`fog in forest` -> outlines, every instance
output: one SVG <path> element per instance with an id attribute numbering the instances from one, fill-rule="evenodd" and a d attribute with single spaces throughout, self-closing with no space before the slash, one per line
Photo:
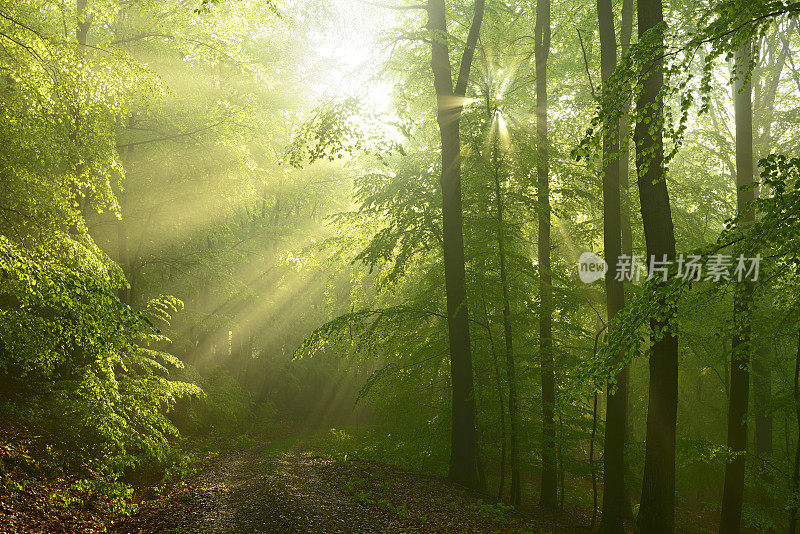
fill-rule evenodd
<path id="1" fill-rule="evenodd" d="M 793 0 L 260 0 L 0 0 L 0 532 L 150 533 L 415 532 L 798 533 L 800 499 L 800 3 Z"/>

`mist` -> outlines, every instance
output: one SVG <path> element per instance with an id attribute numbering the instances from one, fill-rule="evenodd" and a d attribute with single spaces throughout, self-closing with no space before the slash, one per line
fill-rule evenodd
<path id="1" fill-rule="evenodd" d="M 0 532 L 698 532 L 798 532 L 800 488 L 800 187 L 799 3 L 758 1 L 582 0 L 566 3 L 495 0 L 268 0 L 0 2 Z"/>

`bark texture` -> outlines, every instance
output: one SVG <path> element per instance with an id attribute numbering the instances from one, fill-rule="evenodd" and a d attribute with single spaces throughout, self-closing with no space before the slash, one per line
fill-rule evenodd
<path id="1" fill-rule="evenodd" d="M 428 28 L 431 34 L 432 67 L 437 98 L 437 120 L 440 130 L 442 153 L 442 165 L 441 186 L 442 190 L 443 244 L 451 368 L 452 406 L 451 456 L 448 477 L 455 482 L 473 488 L 478 488 L 478 449 L 475 422 L 475 404 L 466 292 L 466 281 L 463 239 L 463 220 L 461 190 L 460 157 L 461 148 L 459 126 L 470 69 L 484 13 L 484 0 L 476 0 L 473 17 L 464 49 L 455 88 L 452 79 L 446 22 L 445 0 L 429 0 L 427 6 L 429 19 Z"/>
<path id="2" fill-rule="evenodd" d="M 678 338 L 669 326 L 669 317 L 675 313 L 671 309 L 650 321 L 651 347 L 649 362 L 650 383 L 646 432 L 646 446 L 642 493 L 636 531 L 643 534 L 674 532 L 675 482 L 675 446 L 678 382 Z M 663 163 L 664 154 L 663 141 L 663 98 L 659 95 L 663 84 L 663 36 L 659 35 L 653 42 L 652 59 L 644 64 L 642 69 L 643 89 L 637 100 L 637 110 L 641 117 L 634 130 L 638 184 L 647 256 L 670 260 L 675 259 L 675 238 Z M 663 22 L 662 0 L 637 0 L 639 41 L 643 40 Z M 660 305 L 665 308 L 668 303 L 661 301 Z"/>
<path id="3" fill-rule="evenodd" d="M 550 250 L 551 216 L 549 190 L 548 100 L 547 99 L 547 64 L 550 47 L 551 28 L 549 0 L 540 0 L 537 5 L 535 36 L 536 91 L 537 169 L 539 214 L 538 229 L 538 258 L 540 278 L 540 295 L 539 344 L 541 363 L 542 405 L 543 422 L 541 496 L 541 505 L 547 508 L 555 509 L 558 505 L 557 492 L 557 471 L 554 410 L 555 402 L 555 384 L 552 342 L 552 299 Z"/>

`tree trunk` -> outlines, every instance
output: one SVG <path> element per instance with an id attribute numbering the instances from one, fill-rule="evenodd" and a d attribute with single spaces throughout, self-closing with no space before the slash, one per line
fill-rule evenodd
<path id="1" fill-rule="evenodd" d="M 624 533 L 625 508 L 627 500 L 625 488 L 625 464 L 624 460 L 627 408 L 627 382 L 620 379 L 622 372 L 613 378 L 616 386 L 612 392 L 613 383 L 608 386 L 606 425 L 603 460 L 604 464 L 603 505 L 601 532 L 610 533 Z M 604 249 L 606 260 L 614 266 L 621 254 L 620 172 L 618 155 L 619 149 L 619 122 L 603 125 L 603 195 Z M 616 41 L 611 0 L 597 0 L 597 4 L 601 53 L 601 74 L 604 84 L 616 69 Z M 613 325 L 613 319 L 624 306 L 624 290 L 622 281 L 610 274 L 605 279 L 608 324 Z M 616 95 L 604 95 L 604 98 L 614 98 Z"/>
<path id="2" fill-rule="evenodd" d="M 622 254 L 633 257 L 633 239 L 630 213 L 631 199 L 629 187 L 629 163 L 630 155 L 628 138 L 629 132 L 629 111 L 632 99 L 628 98 L 621 116 L 619 129 L 620 149 L 620 185 L 622 197 L 620 206 L 621 232 L 621 246 Z M 623 57 L 627 54 L 630 44 L 633 27 L 633 0 L 623 0 L 620 33 L 621 56 Z M 630 366 L 626 365 L 618 376 L 618 382 L 625 392 L 626 415 L 625 438 L 626 445 L 631 439 L 631 427 L 627 416 L 631 413 L 630 400 Z M 625 518 L 629 520 L 634 520 L 631 492 L 631 487 L 626 487 Z M 630 474 L 630 466 L 626 461 L 625 466 L 626 475 Z"/>
<path id="3" fill-rule="evenodd" d="M 763 346 L 755 351 L 753 362 L 753 373 L 754 405 L 759 407 L 766 406 L 771 398 L 771 369 L 769 365 L 767 354 L 769 349 Z M 773 446 L 773 420 L 771 415 L 763 412 L 758 412 L 755 416 L 754 451 L 757 456 L 764 457 L 772 454 Z"/>
<path id="4" fill-rule="evenodd" d="M 91 16 L 88 12 L 87 0 L 76 0 L 76 13 L 77 17 L 76 22 L 76 33 L 75 35 L 77 44 L 82 47 L 87 44 L 87 40 L 88 32 L 91 26 Z"/>
<path id="5" fill-rule="evenodd" d="M 789 41 L 780 29 L 776 28 L 774 33 L 765 44 L 770 53 L 770 61 L 766 61 L 762 68 L 759 64 L 753 65 L 755 69 L 761 74 L 752 78 L 757 82 L 759 78 L 763 81 L 757 85 L 761 87 L 760 98 L 753 97 L 754 177 L 758 176 L 759 172 L 757 164 L 758 159 L 769 154 L 773 142 L 771 134 L 777 91 L 781 76 L 789 58 Z M 764 406 L 770 401 L 772 388 L 771 373 L 771 363 L 769 359 L 769 347 L 762 345 L 753 352 L 753 393 L 755 406 Z M 773 414 L 760 411 L 755 414 L 754 453 L 760 457 L 769 456 L 773 450 Z M 775 53 L 778 47 L 778 38 L 784 42 L 779 53 Z"/>
<path id="6" fill-rule="evenodd" d="M 505 411 L 504 392 L 501 381 L 497 353 L 494 342 L 488 310 L 485 297 L 487 292 L 483 286 L 481 289 L 481 297 L 484 313 L 485 323 L 490 346 L 497 388 L 499 405 L 499 415 L 501 435 L 501 446 L 500 475 L 498 485 L 497 500 L 502 501 L 503 500 L 506 472 L 506 442 L 505 419 Z"/>
<path id="7" fill-rule="evenodd" d="M 621 241 L 622 253 L 629 256 L 633 255 L 632 230 L 630 211 L 631 201 L 629 189 L 629 163 L 630 155 L 628 139 L 629 129 L 629 116 L 628 112 L 631 103 L 629 98 L 620 119 L 619 133 L 620 145 L 619 172 L 621 190 L 623 197 L 620 207 L 621 229 Z M 621 54 L 624 58 L 628 51 L 632 34 L 633 20 L 633 0 L 622 0 L 622 17 L 620 31 Z M 628 368 L 626 367 L 625 374 L 627 379 Z"/>
<path id="8" fill-rule="evenodd" d="M 125 304 L 131 305 L 132 285 L 131 261 L 128 246 L 128 230 L 127 226 L 126 213 L 124 209 L 125 203 L 123 197 L 123 193 L 119 193 L 118 199 L 121 210 L 121 218 L 116 221 L 117 233 L 117 260 L 126 280 L 118 290 L 118 298 Z"/>
<path id="9" fill-rule="evenodd" d="M 795 404 L 795 409 L 798 431 L 798 439 L 795 454 L 792 484 L 793 495 L 797 495 L 800 490 L 800 330 L 798 330 L 798 343 L 794 376 L 793 396 Z M 790 510 L 790 525 L 788 531 L 789 534 L 795 534 L 797 530 L 798 518 L 798 509 L 797 502 L 795 499 L 794 505 Z M 787 433 L 786 431 L 787 441 L 789 434 L 787 425 Z"/>
<path id="10" fill-rule="evenodd" d="M 85 220 L 88 206 L 87 197 L 81 186 L 83 175 L 86 170 L 86 164 L 80 156 L 82 149 L 83 141 L 81 135 L 83 121 L 80 106 L 81 99 L 78 93 L 78 89 L 83 83 L 73 84 L 73 91 L 74 103 L 70 105 L 73 122 L 70 129 L 69 137 L 78 160 L 71 164 L 74 180 L 69 186 L 77 213 L 68 228 L 69 233 L 74 236 L 78 234 L 79 230 L 78 214 Z M 80 63 L 86 50 L 88 32 L 91 26 L 91 17 L 87 11 L 87 0 L 76 0 L 76 21 L 75 37 L 78 56 Z M 84 65 L 79 65 L 78 73 L 80 81 L 83 71 Z"/>
<path id="11" fill-rule="evenodd" d="M 539 343 L 541 363 L 543 429 L 542 452 L 541 505 L 554 510 L 557 506 L 557 477 L 554 410 L 555 402 L 555 389 L 554 366 L 552 346 L 552 301 L 550 251 L 549 149 L 548 138 L 547 65 L 550 46 L 551 25 L 550 18 L 550 0 L 540 0 L 537 4 L 535 35 L 536 91 L 538 201 L 539 205 L 538 238 L 538 258 L 540 277 L 540 297 L 541 303 L 539 325 Z"/>
<path id="12" fill-rule="evenodd" d="M 518 432 L 516 374 L 515 363 L 513 351 L 513 340 L 510 319 L 510 304 L 506 264 L 503 203 L 500 176 L 499 141 L 499 123 L 497 111 L 491 109 L 491 86 L 487 91 L 487 115 L 491 124 L 492 146 L 492 159 L 494 186 L 497 229 L 498 255 L 503 303 L 503 320 L 506 362 L 506 372 L 508 383 L 508 409 L 510 425 L 509 444 L 509 456 L 511 471 L 510 504 L 517 507 L 521 504 L 521 485 L 518 461 Z"/>
<path id="13" fill-rule="evenodd" d="M 463 221 L 461 194 L 459 125 L 470 68 L 483 16 L 484 0 L 475 1 L 473 18 L 462 58 L 461 65 L 455 90 L 452 83 L 446 23 L 446 10 L 444 0 L 428 0 L 428 28 L 431 34 L 432 67 L 437 98 L 437 120 L 440 131 L 442 151 L 442 174 L 441 178 L 443 214 L 443 245 L 451 367 L 452 405 L 451 457 L 448 477 L 455 482 L 474 488 L 478 488 L 478 453 L 475 423 L 475 405 L 466 297 L 466 282 L 462 227 Z"/>
<path id="14" fill-rule="evenodd" d="M 674 315 L 674 310 L 669 309 L 650 320 L 651 338 L 649 399 L 646 434 L 646 446 L 641 503 L 636 528 L 639 533 L 659 533 L 674 532 L 675 479 L 675 441 L 678 385 L 678 339 L 669 324 L 669 318 Z M 634 134 L 640 203 L 648 258 L 655 257 L 660 260 L 666 255 L 668 261 L 675 259 L 675 238 L 663 163 L 663 99 L 659 94 L 663 84 L 663 37 L 657 40 L 652 55 L 653 59 L 642 66 L 643 87 L 636 104 L 638 112 L 642 118 L 635 127 Z M 663 22 L 663 17 L 661 0 L 638 0 L 638 34 L 641 41 L 645 34 Z M 668 306 L 667 302 L 659 302 L 663 306 Z"/>
<path id="15" fill-rule="evenodd" d="M 559 504 L 558 506 L 559 514 L 563 514 L 564 510 L 565 496 L 565 474 L 563 448 L 564 439 L 558 440 L 557 455 L 558 469 L 559 491 L 558 497 L 559 499 Z M 562 413 L 558 413 L 558 431 L 560 436 L 563 436 L 564 432 Z"/>
<path id="16" fill-rule="evenodd" d="M 128 223 L 127 194 L 122 186 L 117 194 L 118 203 L 120 207 L 120 219 L 116 221 L 117 233 L 117 260 L 125 278 L 127 285 L 122 285 L 118 291 L 118 298 L 126 304 L 131 306 L 134 288 L 133 266 L 135 261 L 135 254 L 131 254 Z M 128 146 L 123 149 L 120 154 L 125 172 L 129 172 L 133 164 L 132 155 L 134 147 Z M 128 126 L 132 127 L 134 122 L 132 117 L 128 119 Z"/>
<path id="17" fill-rule="evenodd" d="M 593 503 L 590 530 L 594 531 L 597 516 L 598 504 L 598 497 L 597 480 L 594 456 L 594 451 L 598 414 L 598 392 L 595 390 L 593 397 L 592 424 L 592 428 L 590 436 L 589 453 L 589 462 L 592 485 L 592 495 Z"/>
<path id="18" fill-rule="evenodd" d="M 747 445 L 747 434 L 746 415 L 749 401 L 750 323 L 750 313 L 754 287 L 753 282 L 744 282 L 735 289 L 730 375 L 730 391 L 728 417 L 727 446 L 735 456 L 726 465 L 720 525 L 720 534 L 735 534 L 740 531 L 745 469 L 745 453 Z M 734 91 L 734 100 L 736 131 L 737 201 L 737 212 L 741 214 L 754 197 L 753 189 L 741 190 L 753 184 L 752 88 L 749 79 L 745 85 L 745 78 L 751 59 L 750 42 L 745 42 L 736 53 Z M 753 221 L 752 210 L 744 219 L 745 224 Z"/>

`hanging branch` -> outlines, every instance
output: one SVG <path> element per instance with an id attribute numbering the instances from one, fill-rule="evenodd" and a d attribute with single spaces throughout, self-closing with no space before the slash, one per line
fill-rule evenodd
<path id="1" fill-rule="evenodd" d="M 588 77 L 589 85 L 592 97 L 596 101 L 598 100 L 595 92 L 595 88 L 593 83 L 586 52 L 582 38 L 580 30 L 576 29 L 580 43 L 581 48 L 584 62 L 585 69 Z"/>

